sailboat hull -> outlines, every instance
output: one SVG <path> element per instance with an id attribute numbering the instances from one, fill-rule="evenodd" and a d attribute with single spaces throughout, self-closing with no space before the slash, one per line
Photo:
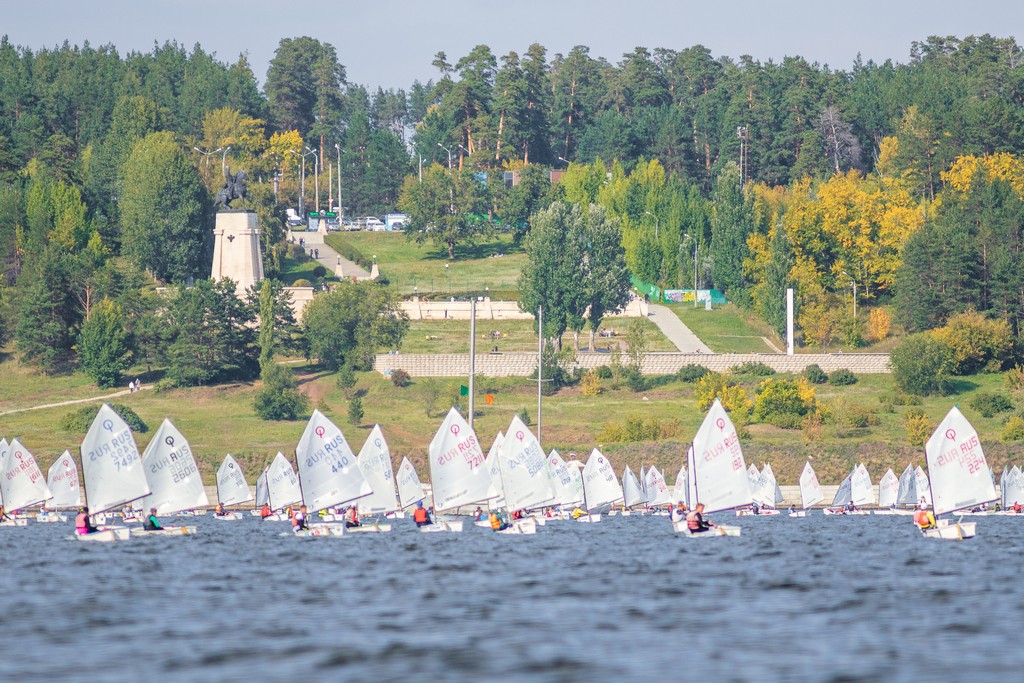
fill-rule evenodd
<path id="1" fill-rule="evenodd" d="M 312 537 L 317 538 L 338 537 L 346 535 L 348 531 L 343 524 L 313 524 L 308 529 L 292 532 L 295 537 Z"/>
<path id="2" fill-rule="evenodd" d="M 751 510 L 739 509 L 735 511 L 737 517 L 746 517 L 771 516 L 780 514 L 780 511 L 773 509 L 761 510 L 756 514 Z"/>
<path id="3" fill-rule="evenodd" d="M 227 514 L 221 515 L 214 514 L 214 519 L 225 521 L 239 521 L 241 518 L 240 514 L 236 512 L 228 512 Z"/>
<path id="4" fill-rule="evenodd" d="M 923 529 L 922 533 L 925 538 L 930 538 L 948 540 L 963 540 L 975 537 L 976 527 L 976 523 L 971 522 L 965 523 L 950 523 L 946 520 L 940 520 L 939 526 L 927 529 Z"/>
<path id="5" fill-rule="evenodd" d="M 347 533 L 386 533 L 391 531 L 393 525 L 387 524 L 365 524 L 358 527 L 352 527 L 347 529 Z"/>
<path id="6" fill-rule="evenodd" d="M 96 532 L 88 534 L 76 534 L 75 538 L 80 541 L 93 542 L 104 542 L 127 541 L 130 537 L 130 530 L 126 527 L 114 527 L 112 528 L 102 529 Z"/>
<path id="7" fill-rule="evenodd" d="M 132 537 L 158 537 L 194 535 L 197 530 L 197 526 L 176 526 L 172 527 L 166 527 L 162 529 L 150 531 L 140 528 L 131 528 L 130 533 Z"/>
<path id="8" fill-rule="evenodd" d="M 16 519 L 0 521 L 0 527 L 23 527 L 27 526 L 27 519 L 21 518 L 14 518 Z"/>
<path id="9" fill-rule="evenodd" d="M 537 525 L 530 519 L 516 520 L 511 526 L 503 530 L 496 532 L 503 535 L 511 535 L 534 534 L 537 532 Z"/>
<path id="10" fill-rule="evenodd" d="M 463 526 L 464 522 L 461 520 L 438 520 L 433 524 L 419 527 L 420 533 L 426 533 L 449 532 L 458 533 L 463 531 Z"/>
<path id="11" fill-rule="evenodd" d="M 705 532 L 693 533 L 688 529 L 686 520 L 672 523 L 675 531 L 686 537 L 693 538 L 711 537 L 732 536 L 737 537 L 741 535 L 741 528 L 736 526 L 724 525 L 716 525 Z"/>
<path id="12" fill-rule="evenodd" d="M 578 518 L 577 521 L 583 523 L 599 523 L 601 520 L 601 514 L 593 514 L 589 515 L 583 515 Z"/>
<path id="13" fill-rule="evenodd" d="M 802 511 L 796 511 L 788 513 L 788 516 L 792 518 L 802 518 L 806 517 L 806 511 L 800 510 Z"/>

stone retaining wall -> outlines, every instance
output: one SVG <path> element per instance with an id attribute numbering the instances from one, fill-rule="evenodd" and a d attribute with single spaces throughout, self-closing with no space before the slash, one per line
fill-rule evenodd
<path id="1" fill-rule="evenodd" d="M 781 373 L 799 373 L 812 364 L 818 364 L 827 374 L 839 369 L 847 369 L 856 374 L 878 374 L 890 372 L 888 354 L 799 354 L 791 356 L 783 354 L 714 354 L 648 353 L 641 366 L 644 374 L 657 375 L 673 374 L 686 365 L 699 365 L 718 372 L 724 372 L 735 366 L 748 362 L 761 362 Z M 410 354 L 391 353 L 376 355 L 375 370 L 389 376 L 393 370 L 402 369 L 414 377 L 466 377 L 469 372 L 469 354 Z M 476 374 L 489 377 L 528 376 L 536 371 L 537 354 L 526 352 L 476 354 Z M 611 357 L 605 353 L 577 353 L 576 366 L 586 368 L 594 368 L 610 363 Z"/>
<path id="2" fill-rule="evenodd" d="M 468 300 L 442 301 L 424 301 L 413 299 L 400 302 L 401 309 L 409 316 L 410 320 L 443 320 L 448 319 L 469 320 L 471 316 L 471 304 Z M 521 312 L 517 301 L 496 301 L 486 298 L 476 304 L 477 320 L 533 320 L 535 314 Z M 617 313 L 615 317 L 646 317 L 649 311 L 647 303 L 642 299 L 634 297 L 622 312 Z"/>

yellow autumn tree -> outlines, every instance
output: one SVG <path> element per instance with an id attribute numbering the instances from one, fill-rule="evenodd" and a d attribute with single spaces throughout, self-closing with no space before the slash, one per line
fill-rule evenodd
<path id="1" fill-rule="evenodd" d="M 953 188 L 966 194 L 971 188 L 971 184 L 980 171 L 984 179 L 990 183 L 996 180 L 1005 181 L 1011 186 L 1020 198 L 1024 201 L 1024 160 L 1017 156 L 1009 153 L 998 153 L 982 157 L 971 155 L 961 156 L 956 159 L 948 170 L 941 174 L 943 181 Z"/>

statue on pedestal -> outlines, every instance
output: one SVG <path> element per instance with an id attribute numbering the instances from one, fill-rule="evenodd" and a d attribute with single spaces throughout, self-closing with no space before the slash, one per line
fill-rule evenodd
<path id="1" fill-rule="evenodd" d="M 229 167 L 225 167 L 225 185 L 216 193 L 215 207 L 223 205 L 226 209 L 230 209 L 230 202 L 235 199 L 241 199 L 243 203 L 243 209 L 247 209 L 245 201 L 247 193 L 246 181 L 249 179 L 247 173 L 243 170 L 238 171 L 236 174 L 232 175 Z"/>

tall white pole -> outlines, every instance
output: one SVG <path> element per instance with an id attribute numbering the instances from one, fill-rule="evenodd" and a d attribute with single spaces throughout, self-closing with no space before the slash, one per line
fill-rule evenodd
<path id="1" fill-rule="evenodd" d="M 538 306 L 538 360 L 537 373 L 538 377 L 537 392 L 537 400 L 538 404 L 537 413 L 537 433 L 538 443 L 541 439 L 542 421 L 542 364 L 543 342 L 543 325 L 542 306 Z"/>
<path id="2" fill-rule="evenodd" d="M 475 327 L 476 305 L 476 297 L 471 297 L 471 318 L 470 341 L 469 383 L 469 416 L 468 421 L 471 429 L 473 428 L 473 424 L 475 409 L 474 403 L 475 355 Z"/>
<path id="3" fill-rule="evenodd" d="M 786 309 L 787 355 L 794 355 L 794 291 L 791 287 L 786 289 Z"/>

